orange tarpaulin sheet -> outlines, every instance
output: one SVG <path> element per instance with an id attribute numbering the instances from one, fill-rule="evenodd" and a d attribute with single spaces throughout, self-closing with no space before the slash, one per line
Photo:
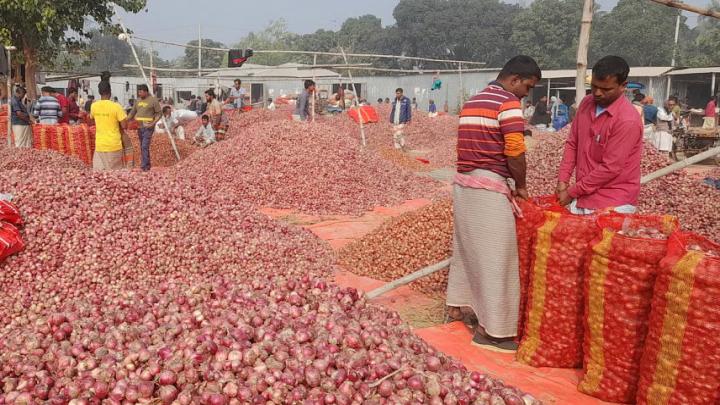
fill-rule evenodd
<path id="1" fill-rule="evenodd" d="M 358 108 L 360 109 L 352 108 L 348 111 L 348 116 L 352 118 L 356 123 L 359 123 L 359 115 L 362 116 L 363 122 L 364 124 L 369 123 L 375 123 L 379 121 L 377 110 L 371 106 L 362 106 Z"/>

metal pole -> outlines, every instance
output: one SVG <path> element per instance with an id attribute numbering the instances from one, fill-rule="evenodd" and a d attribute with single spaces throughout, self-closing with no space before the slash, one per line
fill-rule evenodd
<path id="1" fill-rule="evenodd" d="M 350 70 L 348 67 L 348 74 L 352 84 L 355 95 L 355 102 L 353 103 L 358 112 L 359 122 L 361 134 L 361 138 L 362 146 L 364 147 L 367 145 L 366 140 L 363 121 L 362 116 L 362 111 L 359 107 L 359 102 L 358 104 L 359 96 L 355 83 Z M 349 65 L 348 60 L 343 48 L 341 47 L 341 51 L 346 65 Z"/>
<path id="2" fill-rule="evenodd" d="M 548 83 L 547 94 L 548 102 L 551 96 L 551 79 L 548 79 Z"/>
<path id="3" fill-rule="evenodd" d="M 12 110 L 11 97 L 13 96 L 12 85 L 12 81 L 11 77 L 12 67 L 11 59 L 12 47 L 6 47 L 5 49 L 7 52 L 8 69 L 7 76 L 8 110 L 7 121 L 7 144 L 9 147 L 13 147 L 12 134 L 12 125 L 11 121 L 12 115 Z"/>
<path id="4" fill-rule="evenodd" d="M 367 297 L 371 299 L 375 298 L 397 288 L 410 283 L 410 282 L 434 273 L 447 267 L 450 265 L 451 259 L 449 258 L 442 261 L 407 275 L 401 278 L 388 283 L 367 293 Z"/>

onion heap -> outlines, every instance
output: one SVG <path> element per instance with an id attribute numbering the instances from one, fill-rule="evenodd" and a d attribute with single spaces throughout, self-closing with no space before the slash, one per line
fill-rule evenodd
<path id="1" fill-rule="evenodd" d="M 76 169 L 83 170 L 89 168 L 84 162 L 76 158 L 51 150 L 41 150 L 25 148 L 14 148 L 0 147 L 0 170 L 24 170 L 29 171 L 38 168 L 67 169 Z M 0 190 L 0 193 L 4 191 Z"/>
<path id="2" fill-rule="evenodd" d="M 246 203 L 227 201 L 220 203 L 207 198 L 203 187 L 183 186 L 156 174 L 122 171 L 101 173 L 75 170 L 58 171 L 36 168 L 32 174 L 22 171 L 0 171 L 0 189 L 15 196 L 14 200 L 26 222 L 22 236 L 27 245 L 25 252 L 9 257 L 0 267 L 0 326 L 23 320 L 27 310 L 56 310 L 65 302 L 91 296 L 100 300 L 173 280 L 202 283 L 209 277 L 220 275 L 244 279 L 279 269 L 287 276 L 311 274 L 323 277 L 331 273 L 334 258 L 329 246 L 304 229 L 282 225 L 257 212 Z"/>
<path id="3" fill-rule="evenodd" d="M 401 403 L 523 405 L 540 404 L 533 397 L 480 373 L 467 371 L 462 365 L 431 348 L 405 326 L 396 313 L 369 304 L 353 289 L 342 289 L 312 277 L 292 278 L 265 276 L 240 284 L 231 279 L 221 278 L 199 285 L 169 282 L 160 284 L 144 292 L 129 292 L 113 297 L 110 305 L 98 305 L 91 300 L 71 302 L 61 311 L 47 314 L 29 312 L 27 325 L 6 331 L 0 342 L 0 380 L 4 383 L 1 404 L 49 403 L 54 404 L 124 404 L 141 403 L 225 405 L 283 403 L 323 404 L 392 404 Z"/>
<path id="4" fill-rule="evenodd" d="M 406 213 L 385 223 L 377 229 L 343 248 L 339 255 L 339 264 L 356 274 L 386 281 L 392 281 L 422 268 L 446 259 L 452 254 L 451 242 L 453 233 L 452 200 L 442 200 L 411 212 Z M 440 271 L 409 284 L 410 288 L 429 295 L 445 294 L 447 287 L 447 271 Z"/>
<path id="5" fill-rule="evenodd" d="M 241 200 L 260 206 L 276 208 L 294 208 L 303 213 L 312 214 L 338 214 L 359 215 L 378 206 L 391 206 L 413 198 L 432 197 L 437 194 L 440 183 L 416 175 L 383 159 L 374 152 L 361 150 L 356 140 L 324 123 L 303 123 L 286 120 L 274 120 L 245 127 L 240 134 L 197 152 L 177 166 L 174 174 L 178 183 L 203 185 L 214 200 Z"/>

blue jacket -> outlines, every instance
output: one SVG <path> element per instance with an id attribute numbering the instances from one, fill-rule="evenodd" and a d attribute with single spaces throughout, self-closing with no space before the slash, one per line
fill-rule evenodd
<path id="1" fill-rule="evenodd" d="M 400 124 L 404 124 L 411 121 L 411 102 L 409 98 L 404 95 L 400 101 Z M 392 110 L 390 116 L 390 122 L 394 123 L 395 112 L 397 105 L 397 99 L 394 99 L 392 103 Z"/>

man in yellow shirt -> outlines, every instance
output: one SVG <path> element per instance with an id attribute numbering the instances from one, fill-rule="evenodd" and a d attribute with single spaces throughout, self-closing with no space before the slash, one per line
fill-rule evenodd
<path id="1" fill-rule="evenodd" d="M 121 105 L 111 101 L 111 87 L 109 82 L 101 81 L 98 87 L 101 99 L 92 104 L 90 110 L 90 117 L 95 120 L 96 132 L 95 152 L 93 158 L 93 169 L 98 170 L 114 170 L 123 168 L 123 157 L 122 130 L 126 125 L 127 116 Z"/>

